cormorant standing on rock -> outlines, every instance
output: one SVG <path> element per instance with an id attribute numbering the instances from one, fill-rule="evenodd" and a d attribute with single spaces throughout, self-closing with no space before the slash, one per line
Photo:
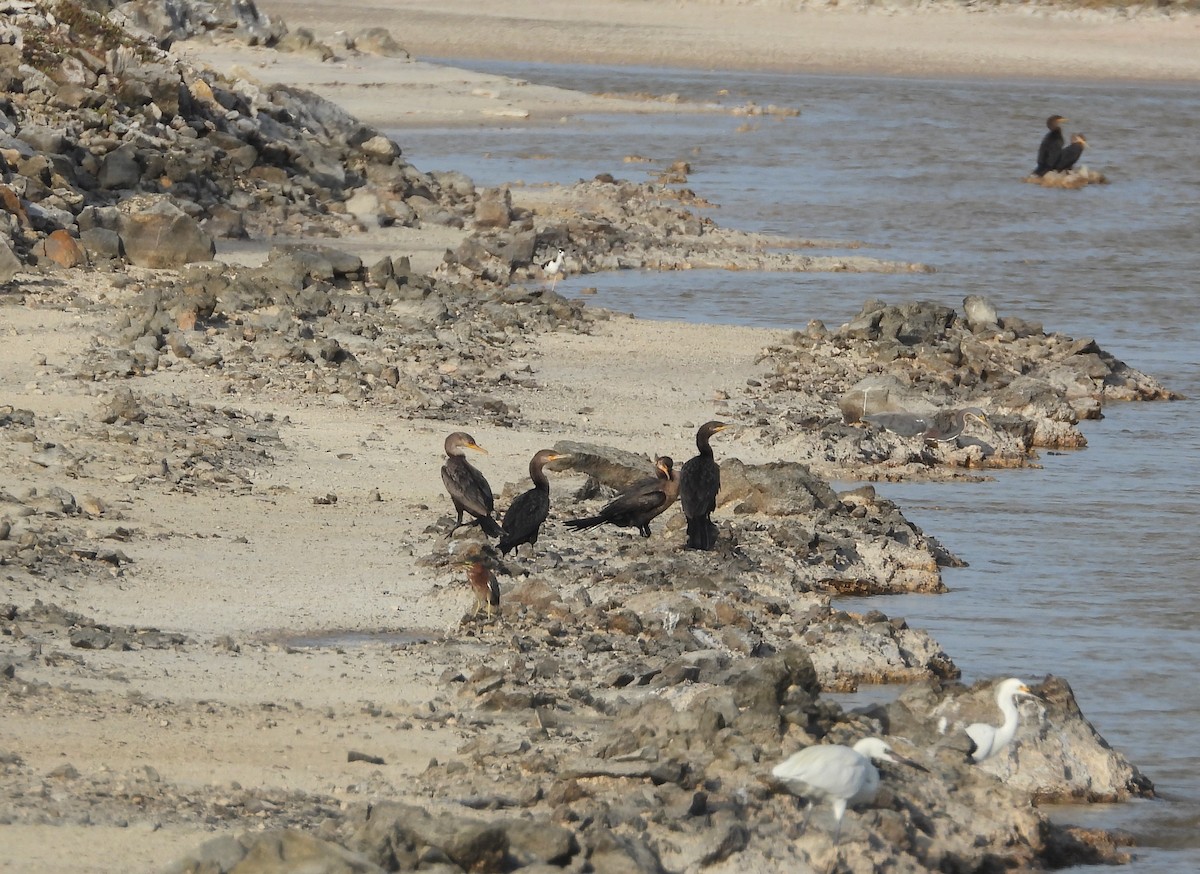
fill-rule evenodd
<path id="1" fill-rule="evenodd" d="M 468 448 L 486 454 L 486 450 L 479 446 L 471 435 L 464 432 L 454 432 L 446 438 L 444 446 L 447 459 L 441 470 L 442 479 L 457 511 L 456 529 L 464 524 L 463 517 L 464 512 L 469 513 L 489 537 L 501 536 L 501 528 L 491 516 L 494 509 L 494 497 L 490 486 L 483 474 L 466 460 L 464 449 Z"/>
<path id="2" fill-rule="evenodd" d="M 1042 176 L 1049 171 L 1056 169 L 1064 144 L 1061 123 L 1068 120 L 1058 115 L 1053 115 L 1048 118 L 1046 123 L 1049 131 L 1042 140 L 1037 155 L 1037 165 L 1033 175 Z"/>
<path id="3" fill-rule="evenodd" d="M 716 506 L 716 501 L 720 488 L 720 469 L 714 457 L 710 442 L 712 436 L 728 427 L 724 422 L 710 421 L 700 427 L 695 438 L 699 454 L 688 460 L 681 469 L 679 489 L 681 507 L 687 520 L 687 548 L 711 550 L 716 546 L 717 529 L 709 518 Z"/>
<path id="4" fill-rule="evenodd" d="M 672 505 L 679 495 L 679 475 L 673 471 L 673 459 L 665 456 L 656 459 L 657 476 L 639 480 L 628 487 L 602 508 L 597 516 L 567 520 L 564 524 L 575 530 L 585 530 L 607 523 L 622 527 L 636 527 L 642 537 L 651 537 L 649 523 Z"/>
<path id="5" fill-rule="evenodd" d="M 530 461 L 529 472 L 534 487 L 515 498 L 505 514 L 501 526 L 503 530 L 498 546 L 503 555 L 525 543 L 536 544 L 541 526 L 548 516 L 550 506 L 549 483 L 543 468 L 546 464 L 570 456 L 546 449 L 537 452 Z"/>
<path id="6" fill-rule="evenodd" d="M 1071 143 L 1063 149 L 1054 168 L 1057 171 L 1064 172 L 1072 169 L 1076 162 L 1078 161 L 1087 145 L 1085 137 L 1081 134 L 1077 133 L 1071 136 Z"/>

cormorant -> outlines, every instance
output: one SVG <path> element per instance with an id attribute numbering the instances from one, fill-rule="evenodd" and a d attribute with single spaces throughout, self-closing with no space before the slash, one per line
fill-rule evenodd
<path id="1" fill-rule="evenodd" d="M 1071 136 L 1071 143 L 1063 149 L 1054 168 L 1057 171 L 1065 172 L 1071 169 L 1079 159 L 1087 145 L 1085 137 L 1081 134 L 1077 133 Z"/>
<path id="2" fill-rule="evenodd" d="M 903 412 L 884 412 L 862 416 L 862 420 L 905 437 L 921 436 L 925 441 L 936 443 L 948 443 L 956 441 L 962 434 L 967 421 L 972 419 L 984 424 L 989 424 L 985 412 L 976 406 L 953 411 L 948 417 L 944 410 L 927 416 Z"/>
<path id="3" fill-rule="evenodd" d="M 503 555 L 525 543 L 536 544 L 542 523 L 546 520 L 550 507 L 549 484 L 543 468 L 546 464 L 570 456 L 546 449 L 537 452 L 530 461 L 529 472 L 533 487 L 515 498 L 504 515 L 501 525 L 503 532 L 497 545 Z"/>
<path id="4" fill-rule="evenodd" d="M 597 516 L 567 520 L 564 524 L 575 530 L 584 530 L 607 523 L 622 527 L 636 527 L 642 537 L 651 537 L 649 523 L 672 505 L 679 495 L 679 478 L 673 469 L 673 459 L 663 456 L 655 460 L 657 475 L 639 480 L 628 487 L 602 508 Z"/>
<path id="5" fill-rule="evenodd" d="M 1048 118 L 1046 123 L 1049 131 L 1042 140 L 1037 153 L 1037 166 L 1034 172 L 1035 176 L 1043 176 L 1046 172 L 1056 169 L 1064 144 L 1061 123 L 1068 120 L 1061 116 L 1053 115 Z"/>
<path id="6" fill-rule="evenodd" d="M 444 447 L 447 459 L 441 470 L 442 479 L 457 511 L 456 529 L 464 524 L 463 517 L 464 512 L 469 513 L 489 537 L 501 536 L 501 528 L 491 515 L 494 510 L 494 497 L 490 486 L 483 474 L 466 460 L 464 450 L 469 448 L 486 454 L 486 450 L 479 446 L 471 435 L 464 432 L 453 432 L 446 438 Z"/>
<path id="7" fill-rule="evenodd" d="M 712 436 L 728 427 L 724 422 L 710 421 L 700 427 L 696 436 L 696 443 L 699 453 L 685 463 L 680 472 L 679 494 L 681 506 L 687 521 L 687 548 L 710 550 L 715 548 L 717 531 L 709 516 L 716 508 L 716 501 L 720 488 L 720 468 L 714 458 L 710 442 Z"/>

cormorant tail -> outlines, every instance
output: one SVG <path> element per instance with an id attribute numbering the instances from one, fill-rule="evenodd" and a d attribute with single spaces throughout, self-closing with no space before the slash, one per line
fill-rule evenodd
<path id="1" fill-rule="evenodd" d="M 481 528 L 488 537 L 498 537 L 502 536 L 503 532 L 499 524 L 490 516 L 477 517 Z"/>
<path id="2" fill-rule="evenodd" d="M 579 531 L 586 530 L 601 525 L 606 521 L 604 517 L 600 516 L 589 517 L 576 519 L 565 520 L 564 524 L 574 530 Z"/>
<path id="3" fill-rule="evenodd" d="M 716 542 L 716 527 L 706 518 L 702 517 L 694 519 L 687 519 L 687 547 L 692 549 L 711 550 L 715 548 Z"/>

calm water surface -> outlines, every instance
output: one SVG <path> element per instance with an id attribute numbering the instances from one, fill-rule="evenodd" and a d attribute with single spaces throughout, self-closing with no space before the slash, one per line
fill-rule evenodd
<path id="1" fill-rule="evenodd" d="M 567 278 L 563 291 L 595 286 L 594 303 L 652 318 L 799 328 L 815 317 L 835 327 L 851 319 L 868 297 L 898 302 L 919 298 L 959 306 L 965 294 L 986 294 L 1003 314 L 1043 321 L 1047 329 L 1097 338 L 1102 347 L 1192 398 L 1200 398 L 1200 101 L 1196 88 L 1155 85 L 938 81 L 491 64 L 476 68 L 587 91 L 673 93 L 730 107 L 752 102 L 798 107 L 799 118 L 743 118 L 728 114 L 586 118 L 566 124 L 489 130 L 392 130 L 410 160 L 423 170 L 463 170 L 480 184 L 570 182 L 604 173 L 641 182 L 680 158 L 693 165 L 688 187 L 720 206 L 712 214 L 720 224 L 799 237 L 864 243 L 861 253 L 931 264 L 935 274 L 892 276 L 838 274 L 622 273 Z M 1090 721 L 1156 783 L 1163 801 L 1061 810 L 1064 820 L 1132 830 L 1140 845 L 1133 871 L 1200 871 L 1200 759 L 1194 733 L 1200 714 L 1200 583 L 1195 532 L 1200 516 L 1200 402 L 1109 406 L 1104 421 L 1086 423 L 1087 450 L 1044 454 L 1042 470 L 1003 472 L 985 484 L 879 485 L 913 519 L 971 565 L 945 574 L 949 595 L 875 598 L 870 604 L 930 630 L 971 679 L 1017 675 L 1037 680 L 1049 672 L 1069 679 Z M 1031 167 L 1046 115 L 1065 114 L 1090 143 L 1082 163 L 1106 173 L 1112 184 L 1075 191 L 1048 190 L 1018 181 Z M 651 164 L 626 164 L 627 155 L 647 156 Z"/>

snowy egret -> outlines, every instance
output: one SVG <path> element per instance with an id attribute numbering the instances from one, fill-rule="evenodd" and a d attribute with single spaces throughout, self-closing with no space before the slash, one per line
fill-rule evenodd
<path id="1" fill-rule="evenodd" d="M 500 525 L 491 516 L 494 509 L 494 497 L 486 477 L 466 460 L 464 450 L 468 448 L 486 454 L 487 450 L 477 444 L 472 436 L 464 432 L 453 432 L 445 439 L 444 448 L 447 458 L 441 470 L 442 479 L 457 512 L 457 522 L 452 532 L 463 525 L 463 512 L 470 514 L 488 536 L 496 537 L 501 535 Z"/>
<path id="2" fill-rule="evenodd" d="M 834 845 L 839 842 L 841 822 L 847 806 L 870 801 L 875 797 L 880 781 L 879 773 L 872 761 L 888 761 L 908 764 L 920 768 L 916 763 L 894 753 L 889 745 L 879 738 L 869 737 L 858 741 L 853 748 L 842 745 L 813 745 L 799 751 L 774 768 L 772 773 L 791 793 L 805 797 L 808 803 L 804 821 L 805 826 L 814 804 L 826 798 L 830 801 L 835 821 Z"/>
<path id="3" fill-rule="evenodd" d="M 999 726 L 983 723 L 975 723 L 967 726 L 966 731 L 973 744 L 967 755 L 973 763 L 979 763 L 994 756 L 1009 744 L 1015 733 L 1019 720 L 1019 714 L 1016 704 L 1017 696 L 1036 697 L 1022 680 L 1010 677 L 999 684 L 996 691 L 995 700 L 1004 717 L 1003 723 Z"/>
<path id="4" fill-rule="evenodd" d="M 544 273 L 552 279 L 551 290 L 553 291 L 556 284 L 557 280 L 564 270 L 565 252 L 563 248 L 559 248 L 556 257 L 549 261 L 545 262 L 542 266 Z"/>
<path id="5" fill-rule="evenodd" d="M 687 521 L 687 547 L 692 549 L 713 550 L 716 545 L 716 526 L 711 522 L 710 515 L 715 509 L 720 487 L 720 469 L 709 442 L 711 437 L 729 426 L 722 422 L 710 421 L 701 426 L 696 435 L 696 442 L 699 454 L 688 460 L 683 466 L 680 473 L 679 493 L 681 506 Z"/>

